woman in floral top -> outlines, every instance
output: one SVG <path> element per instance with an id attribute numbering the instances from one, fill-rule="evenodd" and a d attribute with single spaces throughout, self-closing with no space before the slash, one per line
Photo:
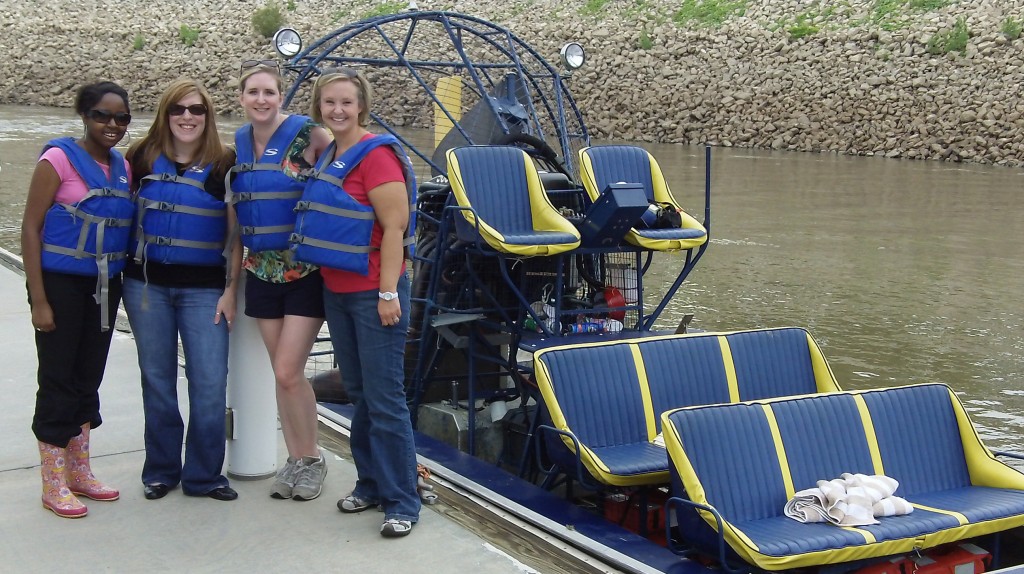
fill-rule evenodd
<path id="1" fill-rule="evenodd" d="M 259 249 L 259 232 L 245 229 L 245 210 L 261 210 L 279 218 L 287 218 L 298 197 L 281 201 L 237 200 L 235 205 L 249 252 L 243 266 L 248 273 L 245 289 L 246 315 L 256 318 L 275 373 L 277 406 L 288 453 L 287 462 L 278 473 L 270 493 L 273 498 L 313 499 L 320 495 L 327 465 L 317 445 L 317 415 L 315 394 L 304 372 L 308 356 L 324 320 L 322 277 L 317 267 L 292 260 L 290 250 Z M 281 157 L 281 172 L 296 182 L 301 172 L 311 167 L 330 141 L 326 131 L 304 116 L 289 116 L 279 111 L 283 101 L 283 81 L 277 63 L 271 60 L 243 61 L 240 78 L 241 90 L 240 102 L 250 123 L 239 130 L 235 137 L 239 155 L 234 182 L 242 187 L 252 186 L 257 193 L 282 189 L 273 180 L 288 182 L 275 171 L 245 171 L 241 163 L 274 163 Z M 283 149 L 283 154 L 276 148 L 279 144 Z M 289 133 L 296 134 L 287 142 Z"/>

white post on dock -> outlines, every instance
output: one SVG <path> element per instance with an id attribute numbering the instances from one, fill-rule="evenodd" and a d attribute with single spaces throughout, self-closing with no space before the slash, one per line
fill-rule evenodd
<path id="1" fill-rule="evenodd" d="M 255 319 L 245 315 L 245 282 L 247 273 L 243 270 L 239 279 L 236 314 L 230 335 L 229 348 L 229 370 L 227 386 L 227 406 L 229 411 L 227 453 L 227 473 L 230 477 L 240 479 L 262 479 L 273 475 L 276 470 L 277 448 L 277 412 L 275 382 L 272 367 Z"/>

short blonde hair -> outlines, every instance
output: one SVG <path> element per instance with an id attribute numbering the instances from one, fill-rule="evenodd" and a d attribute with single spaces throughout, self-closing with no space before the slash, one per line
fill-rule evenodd
<path id="1" fill-rule="evenodd" d="M 323 118 L 320 108 L 320 101 L 323 87 L 337 81 L 347 81 L 352 83 L 356 86 L 361 109 L 357 117 L 360 126 L 365 127 L 369 124 L 369 111 L 373 102 L 373 93 L 371 85 L 361 71 L 351 68 L 328 68 L 319 76 L 314 84 L 309 117 L 318 123 L 323 123 Z"/>

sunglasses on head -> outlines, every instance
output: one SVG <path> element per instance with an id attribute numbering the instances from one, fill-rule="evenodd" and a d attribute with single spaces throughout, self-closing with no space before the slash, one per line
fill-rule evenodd
<path id="1" fill-rule="evenodd" d="M 357 70 L 349 67 L 333 67 L 329 68 L 326 68 L 321 71 L 320 77 L 324 77 L 334 75 L 342 75 L 350 79 L 355 79 L 359 76 Z"/>
<path id="2" fill-rule="evenodd" d="M 263 60 L 245 60 L 240 63 L 240 73 L 241 73 L 248 69 L 260 67 L 269 68 L 280 72 L 280 65 L 276 60 L 270 59 Z"/>
<path id="3" fill-rule="evenodd" d="M 186 106 L 179 104 L 173 104 L 168 106 L 168 114 L 171 116 L 178 116 L 182 115 L 187 111 L 194 116 L 204 116 L 208 111 L 207 105 L 201 104 L 194 104 Z"/>
<path id="4" fill-rule="evenodd" d="M 116 125 L 123 127 L 129 125 L 132 118 L 131 114 L 124 112 L 113 113 L 108 111 L 97 109 L 92 109 L 87 112 L 86 115 L 89 119 L 102 124 L 108 124 L 112 118 Z"/>

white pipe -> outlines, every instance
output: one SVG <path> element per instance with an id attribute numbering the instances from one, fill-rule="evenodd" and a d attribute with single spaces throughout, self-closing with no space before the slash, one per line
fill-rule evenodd
<path id="1" fill-rule="evenodd" d="M 231 415 L 227 446 L 227 472 L 230 477 L 243 479 L 260 479 L 273 475 L 276 470 L 278 432 L 275 382 L 270 360 L 258 328 L 257 320 L 244 314 L 245 302 L 244 292 L 247 272 L 243 271 L 240 275 L 237 299 L 237 310 L 230 334 L 229 347 L 229 370 L 227 386 L 227 405 Z"/>

